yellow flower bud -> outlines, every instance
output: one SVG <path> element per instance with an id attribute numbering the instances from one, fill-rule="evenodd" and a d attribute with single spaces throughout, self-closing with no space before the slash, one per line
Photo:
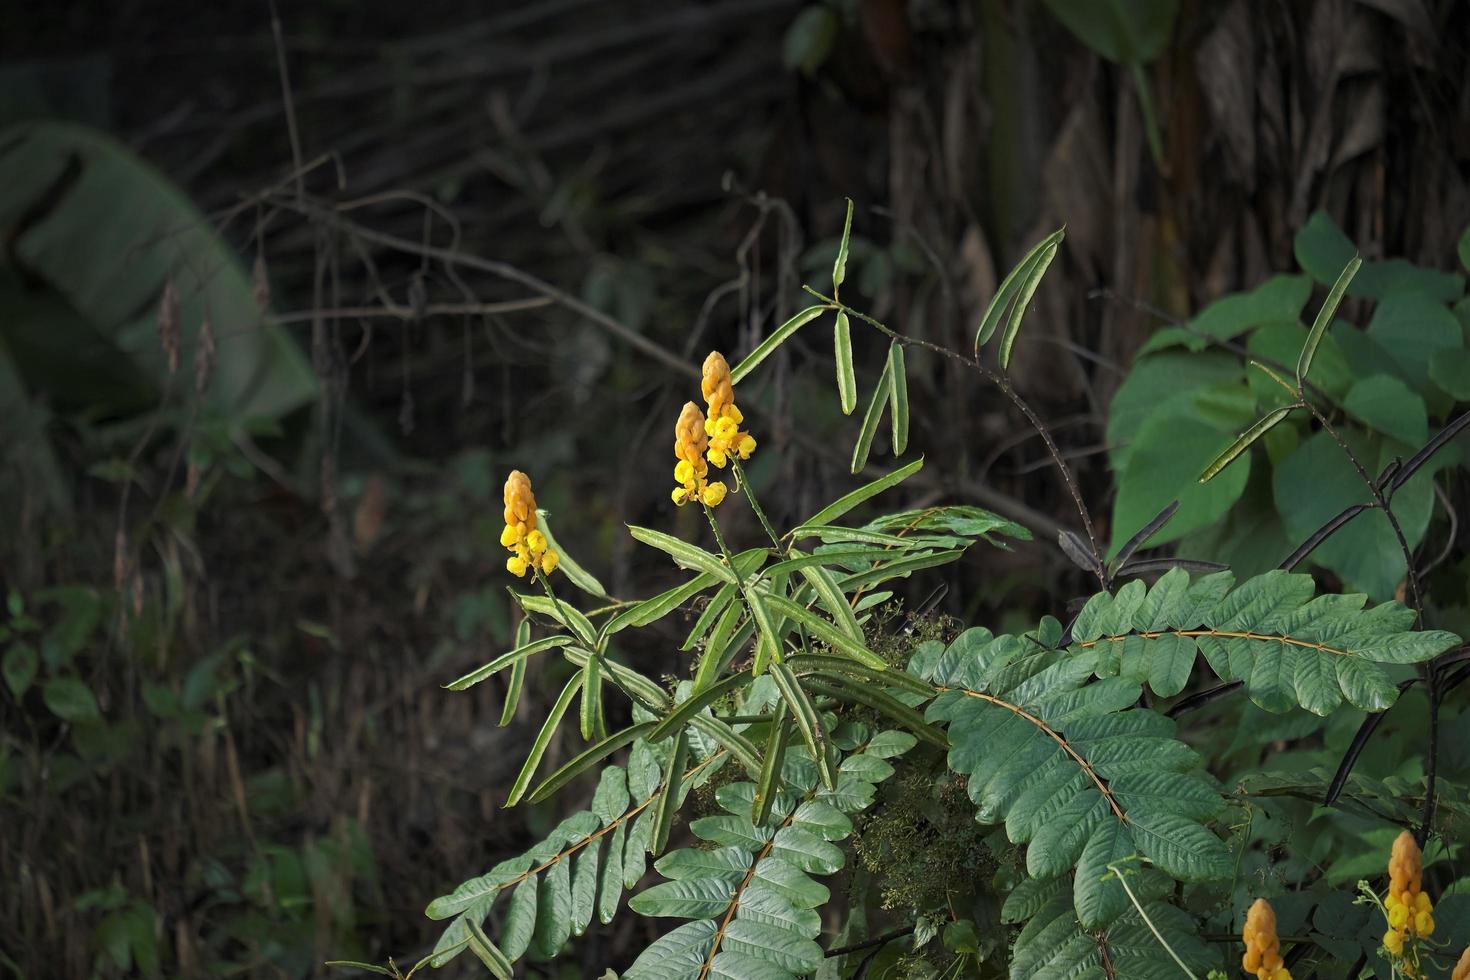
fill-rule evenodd
<path id="1" fill-rule="evenodd" d="M 1435 929 L 1435 923 L 1431 914 L 1427 912 L 1420 912 L 1415 915 L 1414 924 L 1415 932 L 1422 937 L 1431 937 Z"/>
<path id="2" fill-rule="evenodd" d="M 725 417 L 731 419 L 737 425 L 744 422 L 744 418 L 743 414 L 733 402 L 726 408 L 724 413 Z"/>
<path id="3" fill-rule="evenodd" d="M 1264 898 L 1257 898 L 1248 911 L 1242 935 L 1246 950 L 1242 963 L 1247 971 L 1255 973 L 1259 980 L 1270 980 L 1280 970 L 1282 963 L 1279 953 L 1279 940 L 1276 933 L 1276 921 L 1274 910 Z"/>
<path id="4" fill-rule="evenodd" d="M 524 577 L 529 567 L 527 560 L 517 555 L 512 555 L 506 559 L 506 569 L 511 573 L 519 577 Z"/>
<path id="5" fill-rule="evenodd" d="M 701 499 L 708 507 L 716 507 L 724 500 L 727 494 L 727 488 L 723 482 L 716 481 L 708 484 L 703 491 Z"/>
<path id="6" fill-rule="evenodd" d="M 718 468 L 723 468 L 727 463 L 727 457 L 725 452 L 718 449 L 712 448 L 707 451 L 707 456 L 710 462 Z"/>
<path id="7" fill-rule="evenodd" d="M 686 483 L 690 481 L 694 478 L 694 466 L 687 460 L 680 459 L 674 470 L 674 479 L 680 483 Z"/>
<path id="8" fill-rule="evenodd" d="M 547 550 L 547 541 L 543 533 L 539 530 L 535 530 L 530 532 L 526 539 L 526 543 L 533 555 L 539 555 Z"/>
<path id="9" fill-rule="evenodd" d="M 1432 912 L 1432 904 L 1427 894 L 1421 891 L 1416 895 L 1414 908 L 1416 912 Z"/>
<path id="10" fill-rule="evenodd" d="M 529 477 L 521 471 L 513 470 L 506 481 L 503 494 L 506 513 L 506 524 L 524 522 L 528 528 L 534 528 L 536 524 L 536 504 Z"/>
<path id="11" fill-rule="evenodd" d="M 549 575 L 553 572 L 559 563 L 559 556 L 557 552 L 552 550 L 547 550 L 541 559 L 541 567 L 544 574 Z"/>
<path id="12" fill-rule="evenodd" d="M 718 438 L 727 440 L 738 433 L 738 426 L 731 418 L 723 417 L 716 423 L 714 435 Z"/>
<path id="13" fill-rule="evenodd" d="M 748 434 L 742 434 L 736 446 L 738 454 L 742 460 L 748 460 L 755 450 L 757 444 L 755 439 Z"/>
<path id="14" fill-rule="evenodd" d="M 500 537 L 500 542 L 502 546 L 509 548 L 513 547 L 519 540 L 518 532 L 515 526 L 507 524 L 504 528 Z"/>
<path id="15" fill-rule="evenodd" d="M 1410 912 L 1408 908 L 1401 903 L 1393 901 L 1391 905 L 1387 905 L 1388 911 L 1388 921 L 1390 926 L 1396 929 L 1401 929 L 1406 926 L 1410 919 Z"/>
<path id="16" fill-rule="evenodd" d="M 1392 954 L 1397 956 L 1402 954 L 1404 941 L 1403 935 L 1398 931 L 1390 929 L 1383 935 L 1382 940 L 1383 946 Z"/>
<path id="17" fill-rule="evenodd" d="M 680 486 L 673 489 L 671 496 L 672 501 L 678 506 L 682 506 L 689 500 L 690 491 L 685 487 Z"/>

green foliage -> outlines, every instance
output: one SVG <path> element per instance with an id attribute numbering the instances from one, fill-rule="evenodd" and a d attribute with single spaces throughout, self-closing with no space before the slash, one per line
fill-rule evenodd
<path id="1" fill-rule="evenodd" d="M 1310 537 L 1308 552 L 1382 598 L 1394 548 L 1337 556 L 1364 539 L 1316 531 L 1340 506 L 1391 514 L 1416 542 L 1431 519 L 1414 505 L 1414 480 L 1433 480 L 1432 451 L 1409 463 L 1382 453 L 1427 435 L 1451 395 L 1429 393 L 1440 333 L 1399 335 L 1394 300 L 1433 323 L 1442 301 L 1385 293 L 1366 334 L 1333 323 L 1343 297 L 1384 270 L 1347 256 L 1310 330 L 1297 323 L 1311 289 L 1303 277 L 1279 278 L 1153 340 L 1112 406 L 1122 472 L 1114 527 L 1131 529 L 1106 564 L 1077 533 L 1063 532 L 1062 549 L 1099 582 L 1067 625 L 1048 615 L 1027 632 L 959 631 L 921 609 L 898 630 L 895 593 L 906 578 L 960 559 L 975 542 L 1028 541 L 1025 529 L 975 506 L 935 505 L 849 519 L 922 469 L 915 460 L 850 492 L 783 534 L 768 524 L 738 463 L 731 474 L 765 532 L 759 545 L 732 552 L 715 509 L 705 508 L 713 546 L 645 526 L 628 532 L 677 566 L 684 580 L 645 600 L 614 600 L 585 572 L 565 579 L 598 603 L 586 612 L 541 580 L 541 594 L 513 594 L 523 613 L 512 649 L 446 686 L 459 691 L 510 670 L 512 700 L 528 663 L 555 651 L 570 667 L 505 803 L 542 803 L 598 775 L 590 806 L 563 819 L 541 843 L 430 904 L 429 917 L 452 920 L 426 964 L 439 967 L 468 948 L 498 977 L 510 977 L 522 959 L 553 959 L 597 917 L 606 924 L 652 863 L 661 877 L 626 903 L 634 915 L 685 920 L 646 947 L 625 974 L 633 980 L 777 980 L 953 975 L 1023 978 L 1218 976 L 1252 898 L 1270 893 L 1299 955 L 1334 969 L 1377 950 L 1373 916 L 1345 914 L 1334 886 L 1379 874 L 1399 826 L 1441 834 L 1445 861 L 1470 856 L 1454 830 L 1470 822 L 1464 762 L 1439 758 L 1430 778 L 1407 737 L 1354 773 L 1368 736 L 1401 698 L 1430 703 L 1461 732 L 1470 714 L 1449 708 L 1439 688 L 1462 640 L 1451 631 L 1416 627 L 1421 613 L 1399 601 L 1322 591 L 1308 574 L 1228 569 L 1191 575 L 1189 560 L 1132 557 L 1150 535 L 1198 541 L 1216 525 L 1240 519 L 1247 492 L 1264 471 L 1275 485 L 1275 530 Z M 807 289 L 820 300 L 771 333 L 733 373 L 743 378 L 807 322 L 835 313 L 838 402 L 853 406 L 852 324 L 871 326 L 888 345 L 853 452 L 853 471 L 864 467 L 886 410 L 895 454 L 908 440 L 908 338 L 838 300 Z M 1000 286 L 977 332 L 976 358 L 945 352 L 1003 391 L 1044 431 L 1004 374 L 1026 309 L 1063 239 L 1059 231 L 1032 249 Z M 686 676 L 652 679 L 619 655 L 627 634 L 682 613 L 692 622 L 680 648 L 693 654 Z M 1358 357 L 1375 335 L 1393 339 L 1395 374 L 1360 374 Z M 1308 494 L 1302 486 L 1363 458 L 1387 469 L 1377 483 L 1359 474 Z M 585 746 L 548 775 L 539 772 L 554 741 L 580 736 Z M 848 215 L 831 280 L 841 287 L 851 243 Z M 979 362 L 979 346 L 998 332 L 998 372 Z M 903 928 L 867 939 L 877 920 L 897 918 Z M 1264 445 L 1270 469 L 1249 464 L 1256 447 Z M 841 926 L 823 943 L 824 911 Z M 1353 420 L 1340 433 L 1322 409 Z"/>
<path id="2" fill-rule="evenodd" d="M 627 767 L 606 766 L 589 807 L 566 818 L 536 847 L 491 869 L 431 903 L 425 912 L 431 919 L 452 919 L 433 951 L 430 964 L 441 967 L 468 947 L 498 975 L 509 976 L 490 964 L 512 964 L 531 950 L 544 958 L 556 955 L 571 935 L 583 935 L 595 913 L 603 923 L 611 921 L 625 889 L 633 887 L 643 875 L 661 797 L 670 788 L 666 770 L 672 757 L 638 740 L 633 745 Z M 478 932 L 501 894 L 510 895 L 498 944 Z M 723 752 L 708 757 L 695 767 L 695 775 L 707 773 L 724 761 Z M 692 785 L 687 778 L 681 781 L 685 791 Z"/>
<path id="3" fill-rule="evenodd" d="M 1307 559 L 1377 601 L 1392 597 L 1408 571 L 1403 550 L 1389 521 L 1364 488 L 1353 458 L 1374 477 L 1436 436 L 1467 391 L 1451 367 L 1465 359 L 1466 335 L 1452 308 L 1464 293 L 1464 277 L 1416 267 L 1402 260 L 1364 261 L 1326 215 L 1318 212 L 1296 237 L 1297 260 L 1310 277 L 1331 288 L 1308 330 L 1300 323 L 1311 289 L 1306 277 L 1276 277 L 1254 291 L 1222 298 L 1185 324 L 1161 329 L 1146 343 L 1111 405 L 1107 434 L 1118 490 L 1113 507 L 1114 549 L 1174 499 L 1181 505 L 1174 517 L 1148 540 L 1151 547 L 1178 540 L 1190 556 L 1226 562 L 1245 575 L 1267 570 L 1345 508 L 1364 503 L 1370 508 L 1314 549 Z M 1405 481 L 1395 480 L 1384 489 L 1410 550 L 1423 542 L 1433 504 L 1432 473 L 1459 460 L 1460 448 L 1450 445 Z M 1343 297 L 1376 301 L 1365 330 L 1337 316 Z M 1312 419 L 1308 404 L 1328 418 L 1352 456 Z"/>
<path id="4" fill-rule="evenodd" d="M 691 919 L 650 945 L 625 975 L 629 980 L 675 980 L 713 976 L 747 979 L 804 976 L 821 966 L 824 951 L 815 941 L 822 927 L 817 911 L 829 901 L 830 890 L 811 877 L 836 874 L 846 862 L 843 850 L 835 845 L 852 833 L 851 815 L 867 808 L 874 800 L 875 786 L 895 771 L 887 760 L 915 744 L 914 736 L 888 731 L 845 755 L 833 787 L 821 786 L 812 756 L 797 748 L 786 753 L 782 781 L 785 788 L 775 795 L 766 821 L 752 821 L 757 784 L 742 781 L 721 787 L 716 796 L 725 813 L 695 819 L 690 828 L 696 837 L 716 847 L 674 850 L 655 862 L 658 872 L 671 880 L 644 890 L 629 903 L 634 911 L 644 915 Z"/>
<path id="5" fill-rule="evenodd" d="M 1182 974 L 1179 966 L 1162 944 L 1177 953 L 1187 966 L 1202 972 L 1216 965 L 1221 958 L 1198 938 L 1195 923 L 1187 913 L 1163 902 L 1152 902 L 1139 909 L 1130 907 L 1101 931 L 1082 927 L 1065 892 L 1054 882 L 1020 887 L 1008 897 L 1004 911 L 1005 922 L 1024 923 L 1011 955 L 1011 980 L 1044 980 L 1063 977 L 1090 978 L 1133 977 L 1172 980 Z"/>
<path id="6" fill-rule="evenodd" d="M 1364 595 L 1326 595 L 1313 598 L 1314 586 L 1309 576 L 1276 570 L 1235 585 L 1232 572 L 1219 572 L 1191 581 L 1185 572 L 1174 568 L 1148 589 L 1141 580 L 1130 582 L 1115 594 L 1094 594 L 1072 624 L 1072 649 L 1078 657 L 1090 651 L 1097 654 L 1093 669 L 1098 678 L 1119 677 L 1148 685 L 1159 697 L 1177 696 L 1192 676 L 1197 649 L 1218 678 L 1243 681 L 1251 700 L 1266 710 L 1280 712 L 1298 706 L 1325 716 L 1345 701 L 1367 711 L 1380 711 L 1392 705 L 1398 693 L 1386 667 L 1423 663 L 1459 644 L 1459 637 L 1445 631 L 1411 631 L 1415 614 L 1396 601 L 1364 609 Z"/>
<path id="7" fill-rule="evenodd" d="M 1206 826 L 1223 808 L 1219 792 L 1198 772 L 1199 756 L 1176 738 L 1173 722 L 1154 712 L 1136 707 L 1138 683 L 1114 676 L 1088 683 L 1099 668 L 1097 652 L 1038 649 L 1039 638 L 993 637 L 986 631 L 972 628 L 942 652 L 930 645 L 914 655 L 919 672 L 942 691 L 925 712 L 929 722 L 945 722 L 951 745 L 949 766 L 966 776 L 979 820 L 1004 824 L 1010 841 L 1027 844 L 1027 872 L 1034 878 L 1049 879 L 1075 872 L 1075 904 L 1078 917 L 1088 929 L 1109 924 L 1128 905 L 1118 881 L 1108 881 L 1107 867 L 1141 853 L 1154 866 L 1182 881 L 1208 881 L 1228 876 L 1232 862 L 1224 845 Z"/>

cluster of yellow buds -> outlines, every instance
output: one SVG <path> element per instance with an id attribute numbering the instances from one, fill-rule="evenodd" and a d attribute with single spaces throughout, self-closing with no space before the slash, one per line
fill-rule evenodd
<path id="1" fill-rule="evenodd" d="M 723 501 L 727 493 L 726 485 L 721 481 L 707 482 L 708 468 L 705 455 L 709 442 L 704 415 L 694 402 L 686 402 L 676 424 L 674 451 L 678 460 L 674 472 L 675 479 L 680 485 L 671 492 L 674 503 L 681 506 L 689 502 L 700 502 L 712 508 Z"/>
<path id="2" fill-rule="evenodd" d="M 741 431 L 739 427 L 743 420 L 743 415 L 735 404 L 730 368 L 724 356 L 719 351 L 712 351 L 704 362 L 701 388 L 708 407 L 704 428 L 709 440 L 706 458 L 719 469 L 724 467 L 731 454 L 742 460 L 748 460 L 756 449 L 756 440 L 747 432 Z"/>
<path id="3" fill-rule="evenodd" d="M 1291 980 L 1290 971 L 1285 968 L 1283 959 L 1280 955 L 1275 913 L 1271 905 L 1264 898 L 1257 898 L 1248 911 L 1243 932 L 1243 938 L 1246 950 L 1241 963 L 1245 971 L 1254 974 L 1258 980 Z"/>
<path id="4" fill-rule="evenodd" d="M 1411 936 L 1428 937 L 1432 935 L 1435 927 L 1430 898 L 1422 890 L 1422 853 L 1412 834 L 1405 830 L 1394 842 L 1389 865 L 1390 885 L 1384 904 L 1389 926 L 1383 937 L 1383 946 L 1396 956 L 1402 955 L 1406 939 Z"/>
<path id="5" fill-rule="evenodd" d="M 537 527 L 536 503 L 529 478 L 522 471 L 513 470 L 507 478 L 504 488 L 504 514 L 505 526 L 499 542 L 511 552 L 506 562 L 506 569 L 521 578 L 531 569 L 539 568 L 544 574 L 550 574 L 558 564 L 559 556 L 555 551 L 549 549 L 546 537 Z"/>

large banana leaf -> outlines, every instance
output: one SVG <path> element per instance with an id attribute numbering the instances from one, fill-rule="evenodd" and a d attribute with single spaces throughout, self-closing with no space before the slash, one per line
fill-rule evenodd
<path id="1" fill-rule="evenodd" d="M 179 368 L 191 388 L 194 342 L 203 319 L 209 317 L 219 353 L 207 395 L 214 407 L 238 419 L 277 418 L 312 398 L 316 381 L 301 351 L 282 328 L 264 323 L 243 264 L 183 193 L 165 177 L 113 139 L 85 127 L 59 122 L 30 122 L 0 130 L 0 336 L 30 389 L 50 395 L 60 404 L 118 414 L 144 407 L 161 392 L 168 370 L 158 333 L 158 311 L 165 284 L 172 279 L 178 296 L 182 352 Z"/>

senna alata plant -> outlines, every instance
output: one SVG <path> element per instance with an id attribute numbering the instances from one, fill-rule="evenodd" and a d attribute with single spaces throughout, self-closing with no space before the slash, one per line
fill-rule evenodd
<path id="1" fill-rule="evenodd" d="M 1178 508 L 1172 504 L 1129 541 L 1105 550 L 1068 464 L 1006 373 L 1031 300 L 1064 241 L 1060 230 L 1037 244 L 1002 282 L 964 354 L 911 339 L 840 299 L 853 212 L 850 204 L 830 288 L 731 367 L 718 351 L 704 361 L 700 394 L 669 421 L 675 435 L 673 503 L 702 510 L 709 532 L 693 541 L 650 526 L 628 532 L 683 570 L 683 582 L 642 601 L 612 601 L 594 577 L 559 550 L 521 472 L 506 481 L 507 569 L 535 573 L 536 589 L 515 596 L 523 612 L 511 650 L 446 685 L 454 692 L 497 679 L 509 722 L 532 657 L 559 657 L 570 666 L 504 804 L 590 798 L 532 849 L 470 878 L 429 905 L 428 917 L 448 923 L 432 953 L 413 969 L 440 967 L 467 951 L 499 979 L 564 953 L 593 922 L 630 914 L 659 920 L 659 935 L 624 970 L 630 980 L 760 980 L 934 975 L 1030 978 L 1221 976 L 1231 960 L 1261 980 L 1288 980 L 1302 964 L 1357 977 L 1371 959 L 1398 976 L 1426 976 L 1439 966 L 1432 898 L 1467 847 L 1452 831 L 1470 824 L 1470 796 L 1429 758 L 1388 782 L 1352 772 L 1369 734 L 1351 739 L 1336 777 L 1321 768 L 1240 777 L 1230 768 L 1262 738 L 1311 747 L 1342 742 L 1319 727 L 1341 717 L 1348 732 L 1428 687 L 1437 713 L 1460 679 L 1461 639 L 1436 627 L 1419 582 L 1412 606 L 1322 591 L 1310 576 L 1281 569 L 1249 576 L 1175 556 L 1132 557 Z M 1066 620 L 1046 615 L 1031 629 L 999 633 L 911 615 L 897 636 L 885 625 L 904 579 L 930 577 L 976 544 L 1030 539 L 1024 528 L 972 505 L 941 503 L 853 520 L 854 512 L 900 495 L 925 461 L 911 460 L 783 530 L 769 522 L 743 469 L 758 441 L 737 402 L 736 387 L 804 325 L 832 316 L 838 404 L 852 413 L 859 402 L 852 327 L 871 327 L 887 345 L 851 455 L 854 473 L 865 467 L 886 413 L 894 454 L 903 454 L 909 435 L 906 350 L 952 359 L 1007 398 L 1042 438 L 1078 513 L 1057 546 L 1098 584 Z M 679 649 L 692 655 L 679 677 L 653 678 L 621 656 L 628 634 L 683 615 L 693 622 Z M 1356 266 L 1351 263 L 1306 338 L 1284 413 L 1309 408 L 1306 384 L 1317 347 Z M 963 859 L 982 873 L 930 882 L 925 868 L 954 860 L 954 841 L 931 832 L 956 816 L 979 829 Z M 1363 879 L 1380 921 L 1336 887 L 1381 866 L 1376 839 L 1398 832 L 1383 898 Z M 1368 848 L 1338 870 L 1333 853 L 1282 836 L 1300 799 L 1330 846 Z M 1222 472 L 1280 419 L 1273 413 L 1222 449 L 1202 478 Z M 575 711 L 582 749 L 548 772 L 548 748 Z M 734 542 L 719 518 L 732 504 L 750 507 L 762 534 Z M 912 814 L 906 821 L 872 818 L 883 809 Z M 592 598 L 584 610 L 562 583 Z"/>

